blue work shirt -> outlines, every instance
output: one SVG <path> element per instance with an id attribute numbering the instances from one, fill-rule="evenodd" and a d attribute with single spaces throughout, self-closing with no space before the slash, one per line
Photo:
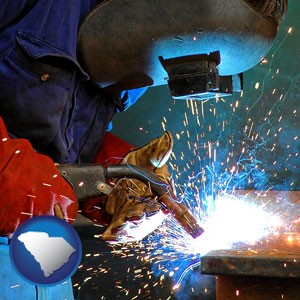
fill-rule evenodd
<path id="1" fill-rule="evenodd" d="M 124 91 L 118 95 L 109 95 L 90 81 L 88 76 L 79 64 L 76 54 L 77 36 L 78 29 L 85 15 L 101 1 L 91 0 L 0 0 L 0 115 L 4 120 L 9 132 L 12 137 L 29 139 L 37 151 L 49 155 L 55 162 L 68 163 L 75 162 L 79 163 L 90 162 L 99 148 L 103 136 L 115 113 L 125 109 L 134 103 L 145 90 L 141 89 L 129 91 Z M 10 264 L 8 238 L 0 238 L 0 299 L 73 299 L 71 281 L 55 287 L 36 287 L 22 280 L 16 273 Z"/>
<path id="2" fill-rule="evenodd" d="M 114 114 L 125 109 L 139 98 L 146 89 L 141 89 L 126 91 L 114 96 L 107 94 L 98 86 L 92 83 L 89 78 L 78 62 L 76 54 L 77 35 L 80 24 L 89 11 L 102 1 L 92 0 L 0 0 L 0 115 L 4 120 L 9 132 L 12 137 L 25 138 L 30 140 L 34 148 L 39 152 L 49 155 L 55 162 L 64 163 L 75 162 L 79 163 L 90 162 L 96 153 Z"/>

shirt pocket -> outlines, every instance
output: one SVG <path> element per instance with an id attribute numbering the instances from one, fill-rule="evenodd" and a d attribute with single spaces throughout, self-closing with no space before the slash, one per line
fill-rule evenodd
<path id="1" fill-rule="evenodd" d="M 72 68 L 73 63 L 71 59 L 64 53 L 29 35 L 19 32 L 15 40 L 0 61 L 0 112 L 4 119 L 11 134 L 20 137 L 25 137 L 40 144 L 48 144 L 55 136 L 59 126 L 62 126 L 69 121 L 63 120 L 63 115 L 68 115 L 67 111 L 71 108 L 71 104 L 67 102 L 72 92 L 71 87 L 73 83 L 76 70 L 76 64 Z M 68 68 L 62 68 L 58 65 L 68 66 Z M 51 64 L 47 62 L 51 60 Z"/>

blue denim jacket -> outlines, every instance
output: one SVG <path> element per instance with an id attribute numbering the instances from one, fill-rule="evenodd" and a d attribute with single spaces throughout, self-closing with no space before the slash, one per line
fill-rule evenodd
<path id="1" fill-rule="evenodd" d="M 123 110 L 134 103 L 146 89 L 123 91 L 122 95 L 114 96 L 108 95 L 90 81 L 88 76 L 81 67 L 76 56 L 76 45 L 78 28 L 84 17 L 95 5 L 103 1 L 89 0 L 0 0 L 0 115 L 4 120 L 11 136 L 29 139 L 36 150 L 53 158 L 55 162 L 63 163 L 76 162 L 88 162 L 92 160 L 100 145 L 104 134 L 114 114 L 118 111 Z"/>

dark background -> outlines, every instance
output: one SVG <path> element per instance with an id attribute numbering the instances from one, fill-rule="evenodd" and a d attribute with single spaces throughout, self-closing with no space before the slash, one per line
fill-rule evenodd
<path id="1" fill-rule="evenodd" d="M 174 152 L 169 165 L 177 185 L 184 185 L 190 176 L 205 172 L 207 193 L 212 193 L 217 190 L 246 189 L 300 190 L 300 58 L 300 1 L 290 0 L 287 18 L 281 26 L 276 40 L 265 60 L 244 74 L 244 93 L 220 99 L 201 102 L 180 100 L 174 102 L 167 86 L 150 88 L 137 104 L 115 117 L 113 124 L 113 132 L 134 145 L 139 146 L 162 134 L 165 129 L 171 131 L 175 139 Z M 141 249 L 124 249 L 125 259 L 115 254 L 98 238 L 94 238 L 102 230 L 93 226 L 83 226 L 78 229 L 83 245 L 84 256 L 82 261 L 83 265 L 74 277 L 76 299 L 180 299 L 215 299 L 214 277 L 201 275 L 198 268 L 189 272 L 179 291 L 174 294 L 171 290 L 175 280 L 168 276 L 168 272 L 157 272 L 157 262 L 152 264 L 141 261 Z M 179 254 L 176 262 L 183 271 L 186 266 L 184 257 Z M 168 268 L 171 263 L 163 262 L 162 265 Z M 164 280 L 160 278 L 165 273 Z"/>

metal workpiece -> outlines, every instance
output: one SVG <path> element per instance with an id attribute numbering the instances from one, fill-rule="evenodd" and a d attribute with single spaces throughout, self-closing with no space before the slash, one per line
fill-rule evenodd
<path id="1" fill-rule="evenodd" d="M 242 251 L 236 250 L 215 250 L 217 251 L 212 251 L 202 257 L 201 262 L 201 273 L 205 274 L 216 275 L 254 276 L 261 277 L 271 277 L 294 278 L 300 278 L 300 252 L 278 251 L 256 251 L 246 250 Z"/>
<path id="2" fill-rule="evenodd" d="M 236 191 L 234 196 L 243 201 L 246 199 L 250 202 L 261 206 L 272 215 L 280 216 L 283 222 L 277 230 L 251 244 L 237 242 L 231 249 L 216 249 L 209 252 L 201 258 L 201 273 L 222 276 L 244 276 L 267 277 L 294 278 L 300 278 L 300 191 Z M 253 224 L 258 220 L 253 219 Z M 250 225 L 249 230 L 252 230 Z"/>

